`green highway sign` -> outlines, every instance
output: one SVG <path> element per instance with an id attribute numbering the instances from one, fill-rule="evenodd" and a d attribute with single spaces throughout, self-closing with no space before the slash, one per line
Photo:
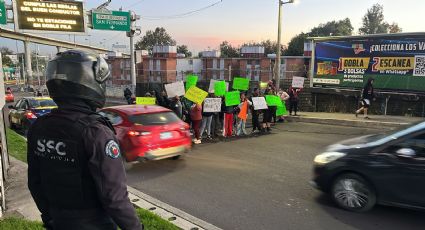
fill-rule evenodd
<path id="1" fill-rule="evenodd" d="M 7 14 L 6 10 L 5 3 L 4 1 L 0 0 L 0 24 L 7 24 Z"/>
<path id="2" fill-rule="evenodd" d="M 114 11 L 97 11 L 93 10 L 92 13 L 92 21 L 93 29 L 103 30 L 124 31 L 130 31 L 130 12 Z"/>

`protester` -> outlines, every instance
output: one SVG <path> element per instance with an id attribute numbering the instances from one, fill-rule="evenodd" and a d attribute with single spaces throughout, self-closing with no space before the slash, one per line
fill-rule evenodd
<path id="1" fill-rule="evenodd" d="M 224 100 L 223 101 L 222 106 L 222 110 L 224 114 L 224 119 L 223 125 L 224 123 L 223 132 L 223 137 L 230 137 L 232 136 L 233 128 L 234 106 L 226 106 Z"/>
<path id="2" fill-rule="evenodd" d="M 132 94 L 131 90 L 128 88 L 127 87 L 124 91 L 124 97 L 128 104 L 132 104 L 131 98 Z"/>
<path id="3" fill-rule="evenodd" d="M 191 112 L 190 115 L 195 136 L 194 143 L 197 144 L 201 144 L 200 130 L 200 126 L 202 121 L 202 105 L 200 104 L 193 104 L 191 108 Z"/>
<path id="4" fill-rule="evenodd" d="M 294 88 L 291 86 L 288 91 L 289 97 L 289 105 L 290 103 L 289 110 L 289 115 L 292 115 L 292 111 L 294 111 L 294 115 L 297 116 L 298 107 L 299 99 L 299 94 L 301 91 L 301 89 L 298 89 Z"/>
<path id="5" fill-rule="evenodd" d="M 238 116 L 239 120 L 237 128 L 237 136 L 239 136 L 242 134 L 247 135 L 246 129 L 245 129 L 247 117 L 248 117 L 248 108 L 252 106 L 252 102 L 248 100 L 247 99 L 245 93 L 242 93 L 241 96 L 241 102 L 238 107 L 239 107 L 239 111 L 240 109 Z"/>
<path id="6" fill-rule="evenodd" d="M 277 106 L 273 106 L 269 105 L 267 110 L 266 111 L 265 115 L 264 113 L 263 124 L 263 128 L 268 132 L 272 131 L 271 130 L 271 124 L 274 117 L 274 123 L 276 120 L 276 114 Z M 265 95 L 270 95 L 275 96 L 276 94 L 274 90 L 275 88 L 271 85 L 269 85 L 265 92 Z"/>
<path id="7" fill-rule="evenodd" d="M 182 103 L 182 111 L 183 115 L 182 120 L 188 124 L 190 126 L 192 122 L 191 121 L 191 115 L 190 117 L 191 112 L 191 108 L 193 104 L 194 103 L 184 97 L 183 98 L 181 101 Z"/>
<path id="8" fill-rule="evenodd" d="M 260 131 L 262 130 L 259 119 L 259 116 L 261 112 L 261 110 L 255 110 L 254 106 L 251 106 L 252 122 L 252 133 L 255 133 L 256 131 Z M 254 88 L 254 90 L 250 100 L 253 104 L 253 102 L 252 98 L 254 97 L 258 97 L 260 96 L 260 92 L 258 88 Z"/>
<path id="9" fill-rule="evenodd" d="M 207 139 L 212 139 L 211 134 L 211 127 L 214 113 L 210 112 L 204 112 L 204 105 L 203 107 L 202 118 L 202 122 L 200 130 L 200 136 L 202 139 L 202 136 L 205 130 L 207 131 Z M 210 93 L 209 98 L 212 98 L 212 96 Z"/>
<path id="10" fill-rule="evenodd" d="M 286 106 L 286 102 L 290 97 L 286 92 L 281 89 L 279 89 L 278 95 L 280 98 L 284 106 Z M 280 115 L 278 122 L 284 122 L 285 117 L 283 114 L 281 117 Z"/>
<path id="11" fill-rule="evenodd" d="M 170 99 L 170 104 L 169 106 L 172 111 L 181 119 L 183 118 L 183 107 L 179 96 L 175 96 L 171 101 Z"/>
<path id="12" fill-rule="evenodd" d="M 362 97 L 361 101 L 362 107 L 355 112 L 356 117 L 357 117 L 359 113 L 364 112 L 364 119 L 369 119 L 368 114 L 368 110 L 371 104 L 371 101 L 376 99 L 375 98 L 374 89 L 373 84 L 374 80 L 373 78 L 369 78 L 368 81 L 364 87 L 362 91 Z"/>

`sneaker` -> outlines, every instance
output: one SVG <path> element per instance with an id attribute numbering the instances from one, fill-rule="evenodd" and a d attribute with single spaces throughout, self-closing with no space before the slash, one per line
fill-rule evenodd
<path id="1" fill-rule="evenodd" d="M 208 140 L 212 140 L 213 139 L 211 135 L 208 135 L 207 138 Z"/>
<path id="2" fill-rule="evenodd" d="M 271 128 L 269 127 L 267 127 L 267 132 L 271 132 Z"/>
<path id="3" fill-rule="evenodd" d="M 194 141 L 194 144 L 201 144 L 201 140 L 199 139 L 198 139 Z"/>
<path id="4" fill-rule="evenodd" d="M 367 116 L 365 117 L 363 118 L 367 120 L 371 119 Z"/>

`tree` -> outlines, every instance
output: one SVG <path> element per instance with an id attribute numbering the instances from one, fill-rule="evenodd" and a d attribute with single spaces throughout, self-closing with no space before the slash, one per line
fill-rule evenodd
<path id="1" fill-rule="evenodd" d="M 187 46 L 185 45 L 179 45 L 181 46 L 177 46 L 177 53 L 185 54 L 186 57 L 192 57 L 192 52 L 189 51 Z"/>
<path id="2" fill-rule="evenodd" d="M 231 45 L 228 41 L 223 41 L 220 45 L 221 57 L 228 58 L 240 57 L 239 56 L 239 50 Z"/>
<path id="3" fill-rule="evenodd" d="M 161 27 L 158 27 L 154 30 L 156 31 L 148 30 L 146 33 L 135 45 L 136 49 L 141 50 L 148 50 L 150 54 L 151 52 L 152 54 L 153 47 L 157 45 L 161 45 L 165 46 L 167 45 L 174 46 L 176 45 L 176 41 L 166 32 L 165 28 Z"/>
<path id="4" fill-rule="evenodd" d="M 318 25 L 320 26 L 315 27 L 310 31 L 309 36 L 315 37 L 328 36 L 345 36 L 352 35 L 353 29 L 354 29 L 349 18 L 345 18 L 345 19 L 337 21 L 332 21 L 322 24 Z"/>
<path id="5" fill-rule="evenodd" d="M 286 56 L 302 56 L 304 52 L 304 43 L 307 37 L 308 39 L 309 35 L 305 33 L 302 33 L 292 38 L 288 45 L 288 47 L 283 54 Z"/>
<path id="6" fill-rule="evenodd" d="M 2 55 L 2 62 L 3 66 L 6 66 L 11 67 L 9 66 L 14 66 L 14 64 L 12 60 L 7 56 L 5 55 L 12 55 L 13 53 L 14 52 L 7 47 L 2 47 L 0 48 L 0 52 Z"/>
<path id="7" fill-rule="evenodd" d="M 402 32 L 402 28 L 400 28 L 398 24 L 394 22 L 390 25 L 389 26 L 389 31 L 387 32 L 392 33 L 398 33 Z"/>
<path id="8" fill-rule="evenodd" d="M 367 10 L 367 12 L 363 18 L 363 26 L 359 29 L 359 33 L 362 34 L 369 34 L 388 33 L 401 32 L 402 29 L 396 23 L 390 24 L 384 21 L 384 19 L 383 6 L 379 4 L 374 4 L 371 8 Z"/>

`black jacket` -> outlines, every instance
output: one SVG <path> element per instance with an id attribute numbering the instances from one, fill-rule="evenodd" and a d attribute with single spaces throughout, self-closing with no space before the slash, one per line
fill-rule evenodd
<path id="1" fill-rule="evenodd" d="M 140 230 L 142 226 L 128 197 L 125 173 L 120 155 L 120 150 L 111 124 L 104 118 L 90 110 L 88 106 L 66 106 L 52 111 L 50 114 L 40 117 L 31 127 L 28 134 L 28 186 L 37 206 L 42 214 L 42 219 L 45 224 L 64 217 L 77 219 L 88 218 L 95 216 L 110 216 L 121 229 L 132 230 Z"/>

